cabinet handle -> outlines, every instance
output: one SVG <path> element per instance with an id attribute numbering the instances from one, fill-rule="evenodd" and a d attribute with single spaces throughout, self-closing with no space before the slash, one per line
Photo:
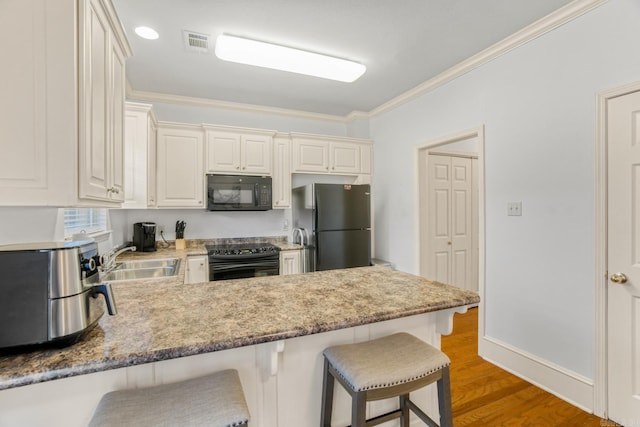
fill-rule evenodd
<path id="1" fill-rule="evenodd" d="M 197 202 L 200 204 L 202 204 L 202 201 Z"/>
<path id="2" fill-rule="evenodd" d="M 235 169 L 238 170 L 241 168 L 238 166 L 237 165 Z"/>

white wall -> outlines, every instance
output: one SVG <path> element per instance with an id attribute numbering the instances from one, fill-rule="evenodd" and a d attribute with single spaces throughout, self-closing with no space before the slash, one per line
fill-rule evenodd
<path id="1" fill-rule="evenodd" d="M 289 235 L 290 227 L 285 230 L 283 220 L 288 219 L 290 225 L 290 210 L 274 210 L 255 212 L 211 212 L 199 209 L 141 209 L 139 210 L 111 210 L 111 217 L 114 242 L 123 242 L 132 240 L 133 224 L 137 222 L 155 222 L 157 226 L 157 237 L 160 241 L 159 227 L 164 227 L 164 235 L 167 240 L 175 240 L 175 223 L 180 219 L 187 223 L 185 234 L 185 239 L 200 239 Z"/>
<path id="2" fill-rule="evenodd" d="M 63 229 L 63 216 L 58 214 L 59 209 L 55 208 L 29 207 L 0 207 L 0 245 L 17 243 L 38 242 L 48 242 L 60 240 L 64 238 Z"/>
<path id="3" fill-rule="evenodd" d="M 371 120 L 371 137 L 375 140 L 376 238 L 377 256 L 394 262 L 398 269 L 418 273 L 414 252 L 418 248 L 415 215 L 418 201 L 413 198 L 416 175 L 414 158 L 416 146 L 437 137 L 485 124 L 486 190 L 486 335 L 492 337 L 587 378 L 594 378 L 594 186 L 595 96 L 599 91 L 640 79 L 640 57 L 637 53 L 640 39 L 640 3 L 636 0 L 612 0 L 597 9 L 429 93 Z M 506 217 L 508 201 L 522 201 L 523 217 Z"/>

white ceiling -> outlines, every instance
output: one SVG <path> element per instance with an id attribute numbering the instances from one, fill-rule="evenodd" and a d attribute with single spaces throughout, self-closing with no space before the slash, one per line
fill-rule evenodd
<path id="1" fill-rule="evenodd" d="M 133 53 L 127 64 L 127 76 L 133 90 L 248 104 L 343 116 L 354 111 L 370 111 L 571 2 L 566 0 L 240 0 L 112 0 L 126 31 Z M 280 44 L 353 60 L 367 65 L 367 72 L 355 83 L 344 83 L 221 61 L 212 53 L 205 54 L 186 51 L 182 30 L 187 30 L 210 35 L 213 44 L 218 34 L 225 33 Z M 159 32 L 160 38 L 154 41 L 144 40 L 135 35 L 133 28 L 141 25 L 150 26 Z"/>

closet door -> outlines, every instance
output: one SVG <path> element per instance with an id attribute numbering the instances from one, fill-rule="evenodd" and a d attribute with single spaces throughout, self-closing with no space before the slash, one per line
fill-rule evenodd
<path id="1" fill-rule="evenodd" d="M 467 289 L 473 289 L 473 242 L 472 175 L 471 159 L 467 158 L 444 155 L 430 154 L 428 158 L 428 201 L 429 205 L 428 220 L 428 237 L 429 241 L 428 260 L 428 278 Z"/>

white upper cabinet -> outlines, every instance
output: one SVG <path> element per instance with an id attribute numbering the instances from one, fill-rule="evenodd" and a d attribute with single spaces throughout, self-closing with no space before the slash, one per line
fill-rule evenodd
<path id="1" fill-rule="evenodd" d="M 157 134 L 157 207 L 182 207 L 205 208 L 205 201 L 204 182 L 205 178 L 203 162 L 203 145 L 204 133 L 201 127 L 197 126 L 170 124 L 159 122 Z"/>
<path id="2" fill-rule="evenodd" d="M 124 173 L 125 187 L 123 208 L 141 208 L 154 207 L 156 203 L 156 186 L 155 181 L 156 173 L 155 169 L 156 165 L 156 132 L 157 122 L 150 104 L 126 102 L 125 106 L 124 141 Z"/>
<path id="3" fill-rule="evenodd" d="M 276 135 L 273 142 L 274 148 L 274 164 L 272 180 L 272 198 L 273 208 L 287 208 L 291 207 L 291 189 L 292 185 L 291 172 L 291 141 L 288 135 Z"/>
<path id="4" fill-rule="evenodd" d="M 12 59 L 0 68 L 0 81 L 4 82 L 0 104 L 0 128 L 4 134 L 0 141 L 0 148 L 5 155 L 0 160 L 0 205 L 65 206 L 119 206 L 124 197 L 123 152 L 124 126 L 125 62 L 131 51 L 110 0 L 60 0 L 53 3 L 40 0 L 3 0 L 0 4 L 0 45 L 5 56 Z M 16 34 L 20 34 L 28 43 L 15 43 Z"/>
<path id="5" fill-rule="evenodd" d="M 352 138 L 344 138 L 316 135 L 292 134 L 293 154 L 293 173 L 319 173 L 357 175 L 371 173 L 371 141 Z"/>
<path id="6" fill-rule="evenodd" d="M 248 129 L 213 128 L 205 126 L 206 132 L 206 173 L 222 173 L 256 175 L 272 175 L 272 136 L 274 132 L 270 131 L 261 132 Z"/>

